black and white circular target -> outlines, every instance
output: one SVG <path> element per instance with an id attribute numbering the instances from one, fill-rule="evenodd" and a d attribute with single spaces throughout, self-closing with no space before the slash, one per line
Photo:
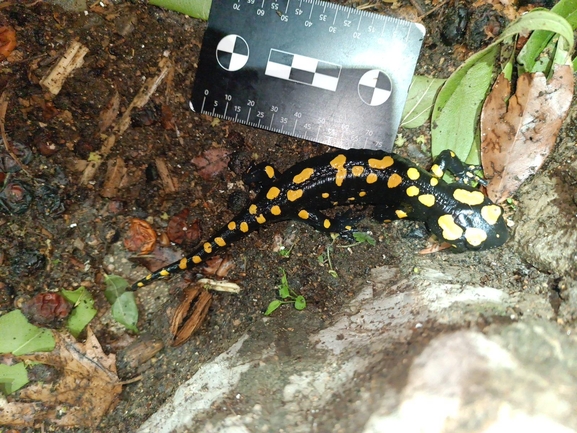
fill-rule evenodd
<path id="1" fill-rule="evenodd" d="M 388 75 L 381 71 L 376 69 L 365 72 L 359 81 L 358 86 L 358 92 L 359 96 L 364 103 L 371 106 L 379 106 L 386 102 L 390 97 L 392 90 L 392 83 Z"/>
<path id="2" fill-rule="evenodd" d="M 229 34 L 220 40 L 217 46 L 216 53 L 217 63 L 224 69 L 232 72 L 240 70 L 247 62 L 249 58 L 249 47 L 245 39 L 238 35 L 234 34 Z"/>

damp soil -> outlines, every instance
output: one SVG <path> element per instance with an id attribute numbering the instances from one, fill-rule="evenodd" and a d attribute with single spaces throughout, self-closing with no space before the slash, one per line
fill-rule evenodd
<path id="1" fill-rule="evenodd" d="M 137 297 L 142 313 L 138 325 L 140 336 L 111 325 L 105 318 L 108 307 L 103 295 L 104 275 L 114 273 L 133 281 L 148 273 L 122 245 L 131 218 L 147 219 L 160 234 L 167 228 L 167 218 L 189 208 L 191 219 L 199 219 L 203 239 L 228 221 L 235 213 L 235 194 L 241 202 L 255 193 L 242 183 L 242 174 L 251 162 L 269 161 L 281 171 L 302 160 L 331 150 L 325 146 L 199 115 L 187 107 L 206 23 L 138 2 L 115 1 L 96 5 L 88 13 L 69 13 L 41 1 L 29 6 L 19 4 L 0 10 L 0 19 L 17 29 L 18 57 L 1 65 L 0 86 L 10 94 L 5 123 L 8 137 L 31 148 L 34 156 L 22 171 L 10 175 L 10 180 L 23 181 L 34 197 L 28 210 L 17 215 L 0 213 L 0 308 L 5 312 L 13 309 L 18 300 L 43 292 L 87 286 L 95 297 L 99 313 L 92 325 L 106 352 L 119 352 L 128 343 L 148 335 L 165 342 L 165 348 L 149 361 L 136 368 L 121 368 L 122 380 L 140 375 L 140 380 L 125 386 L 115 409 L 102 422 L 98 430 L 110 432 L 133 431 L 206 361 L 223 351 L 256 322 L 263 320 L 263 312 L 275 296 L 282 266 L 288 277 L 289 286 L 307 299 L 307 310 L 301 313 L 286 305 L 274 313 L 276 338 L 291 350 L 291 325 L 313 332 L 330 323 L 339 307 L 353 298 L 373 267 L 395 264 L 409 274 L 420 264 L 417 252 L 431 243 L 421 223 L 397 222 L 382 226 L 367 218 L 358 223 L 377 241 L 375 246 L 364 244 L 350 246 L 294 221 L 267 226 L 238 242 L 226 252 L 235 265 L 227 277 L 242 286 L 241 294 L 214 293 L 207 320 L 188 342 L 178 348 L 170 347 L 169 314 L 179 302 L 186 279 L 195 279 L 195 273 L 181 275 L 144 289 Z M 422 19 L 428 30 L 417 73 L 446 78 L 470 53 L 486 43 L 486 27 L 473 25 L 491 14 L 468 8 L 466 14 L 450 1 Z M 162 57 L 170 58 L 174 68 L 143 109 L 137 111 L 127 131 L 118 139 L 90 182 L 82 182 L 87 159 L 101 149 L 110 129 L 101 130 L 102 116 L 117 93 L 122 111 L 126 109 L 146 79 L 157 74 Z M 534 274 L 506 246 L 497 251 L 456 255 L 442 251 L 429 258 L 439 267 L 450 265 L 483 273 L 483 284 L 520 290 Z M 59 95 L 50 99 L 39 83 L 73 39 L 89 48 L 83 67 L 67 79 Z M 425 166 L 430 165 L 428 125 L 418 130 L 401 130 L 403 145 L 394 150 Z M 215 148 L 229 155 L 229 164 L 209 178 L 201 176 L 191 160 Z M 431 336 L 447 330 L 429 323 L 427 335 L 415 333 L 406 349 L 390 356 L 391 368 L 416 355 Z M 395 9 L 383 2 L 369 10 L 415 20 L 420 14 L 413 2 L 400 1 Z M 127 175 L 112 197 L 102 192 L 110 176 L 109 162 L 123 159 Z M 170 192 L 157 170 L 157 160 L 165 161 L 176 188 Z M 329 264 L 318 260 L 330 247 L 332 267 L 339 277 L 331 276 Z M 277 244 L 292 249 L 288 259 L 274 251 Z M 354 209 L 355 213 L 370 215 L 370 209 Z M 426 12 L 434 6 L 421 2 Z M 185 255 L 189 247 L 174 250 Z M 47 425 L 45 431 L 59 430 Z"/>

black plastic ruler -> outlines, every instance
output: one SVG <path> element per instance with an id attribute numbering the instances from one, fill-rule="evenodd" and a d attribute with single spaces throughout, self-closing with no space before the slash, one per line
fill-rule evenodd
<path id="1" fill-rule="evenodd" d="M 318 0 L 213 0 L 208 25 L 203 42 L 191 102 L 192 109 L 209 115 L 342 148 L 376 148 L 391 150 L 396 135 L 405 101 L 425 32 L 422 25 Z"/>

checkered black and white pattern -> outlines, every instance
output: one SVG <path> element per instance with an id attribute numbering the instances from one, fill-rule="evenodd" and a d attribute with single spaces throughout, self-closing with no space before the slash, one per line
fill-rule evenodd
<path id="1" fill-rule="evenodd" d="M 217 46 L 216 53 L 217 61 L 222 68 L 228 71 L 235 71 L 239 70 L 247 63 L 249 56 L 249 47 L 245 39 L 238 35 L 230 34 L 220 40 Z"/>
<path id="2" fill-rule="evenodd" d="M 305 56 L 274 49 L 271 49 L 266 67 L 265 74 L 269 76 L 300 83 L 327 90 L 336 91 L 341 71 L 341 66 L 336 64 Z"/>
<path id="3" fill-rule="evenodd" d="M 386 102 L 390 97 L 392 90 L 392 83 L 389 77 L 382 71 L 374 69 L 369 71 L 364 74 L 359 81 L 358 88 L 359 97 L 368 105 L 373 106 L 377 106 Z"/>

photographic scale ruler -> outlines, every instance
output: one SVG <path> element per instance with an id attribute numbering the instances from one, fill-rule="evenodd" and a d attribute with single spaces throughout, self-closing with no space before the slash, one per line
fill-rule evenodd
<path id="1" fill-rule="evenodd" d="M 361 148 L 391 150 L 395 138 L 425 32 L 423 25 L 318 0 L 213 0 L 206 32 L 203 41 L 190 106 L 196 112 L 341 148 Z"/>

